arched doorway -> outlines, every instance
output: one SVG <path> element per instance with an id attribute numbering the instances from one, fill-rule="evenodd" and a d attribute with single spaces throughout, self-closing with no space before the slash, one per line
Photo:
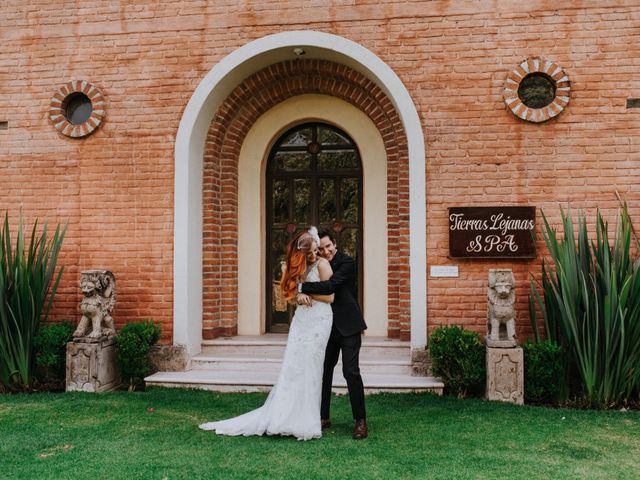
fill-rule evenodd
<path id="1" fill-rule="evenodd" d="M 267 166 L 270 153 L 275 143 L 282 135 L 295 126 L 311 122 L 319 122 L 335 126 L 347 133 L 358 149 L 362 170 L 362 255 L 359 260 L 362 266 L 360 270 L 366 277 L 362 283 L 362 296 L 361 305 L 368 327 L 366 334 L 372 336 L 385 336 L 388 330 L 388 218 L 386 209 L 387 201 L 387 157 L 384 142 L 378 129 L 366 114 L 349 103 L 332 96 L 308 94 L 290 98 L 276 105 L 258 119 L 247 134 L 239 156 L 238 225 L 239 236 L 238 257 L 238 335 L 260 335 L 267 332 L 266 310 L 269 300 L 267 296 L 266 265 L 269 253 L 266 248 L 266 230 Z"/>
<path id="2" fill-rule="evenodd" d="M 363 271 L 362 264 L 362 166 L 357 146 L 347 133 L 329 124 L 316 122 L 302 124 L 288 130 L 277 140 L 268 157 L 266 173 L 266 289 L 266 330 L 270 332 L 287 332 L 294 309 L 283 299 L 278 286 L 282 271 L 286 246 L 295 233 L 311 225 L 316 225 L 320 231 L 327 228 L 334 232 L 338 246 L 342 251 L 356 259 L 358 266 L 358 293 L 362 304 Z"/>
<path id="3" fill-rule="evenodd" d="M 304 48 L 309 60 L 328 61 L 343 65 L 338 71 L 362 80 L 359 84 L 369 92 L 375 92 L 382 103 L 370 102 L 372 107 L 396 117 L 390 124 L 394 127 L 390 132 L 382 127 L 387 153 L 408 164 L 408 198 L 404 205 L 403 217 L 408 224 L 405 230 L 408 240 L 401 247 L 407 251 L 402 257 L 408 261 L 408 272 L 399 270 L 406 279 L 402 306 L 396 306 L 394 315 L 405 315 L 410 322 L 411 348 L 423 349 L 426 343 L 426 258 L 425 145 L 421 122 L 409 92 L 391 68 L 365 47 L 342 37 L 315 31 L 282 32 L 257 39 L 235 50 L 216 64 L 200 83 L 185 108 L 176 137 L 175 162 L 173 271 L 174 275 L 174 296 L 173 341 L 175 346 L 184 348 L 189 356 L 197 354 L 202 348 L 203 328 L 203 169 L 205 145 L 212 119 L 235 88 L 252 74 L 293 57 L 292 47 Z M 253 334 L 260 323 L 256 294 L 265 281 L 261 279 L 253 288 L 247 302 L 238 301 L 238 332 L 243 332 L 242 325 L 248 325 L 247 334 Z M 259 185 L 249 182 L 254 188 L 248 191 L 251 205 L 259 197 Z M 247 238 L 257 238 L 260 244 L 264 235 L 243 236 L 241 228 L 238 241 L 241 247 Z M 248 272 L 255 276 L 255 266 L 265 263 L 248 261 Z M 253 247 L 254 255 L 239 256 L 240 263 L 246 257 L 259 257 L 261 248 Z M 243 227 L 248 233 L 260 228 L 253 223 Z M 314 118 L 302 109 L 297 117 Z M 400 144 L 393 143 L 394 131 L 399 135 Z M 359 143 L 362 152 L 367 146 L 368 140 Z M 258 184 L 263 175 L 253 177 Z M 241 273 L 245 268 L 241 263 L 237 268 Z M 248 147 L 252 142 L 244 142 L 241 148 Z M 335 112 L 331 112 L 326 118 L 335 118 Z M 261 212 L 258 199 L 258 206 L 251 211 Z M 393 298 L 401 298 L 396 291 Z M 366 295 L 369 300 L 377 295 Z M 368 234 L 365 239 L 376 238 Z M 377 189 L 366 188 L 371 193 Z M 370 118 L 379 119 L 380 114 Z M 244 198 L 239 196 L 241 206 Z"/>

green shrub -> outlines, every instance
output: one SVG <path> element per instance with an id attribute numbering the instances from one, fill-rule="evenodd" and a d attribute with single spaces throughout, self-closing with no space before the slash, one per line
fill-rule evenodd
<path id="1" fill-rule="evenodd" d="M 58 380 L 63 380 L 65 376 L 66 360 L 66 346 L 73 338 L 74 326 L 70 321 L 65 321 L 61 323 L 52 324 L 40 327 L 34 339 L 34 348 L 36 356 L 37 373 L 36 375 L 40 381 Z"/>
<path id="2" fill-rule="evenodd" d="M 460 397 L 464 397 L 470 394 L 477 395 L 483 394 L 486 377 L 486 354 L 485 347 L 478 334 L 456 326 L 450 327 L 446 326 L 437 328 L 432 333 L 429 346 L 430 355 L 432 360 L 432 366 L 434 374 L 442 379 L 445 385 L 445 393 L 456 395 Z"/>
<path id="3" fill-rule="evenodd" d="M 560 393 L 562 381 L 564 375 L 563 354 L 561 347 L 548 340 L 536 343 L 528 341 L 522 345 L 524 356 L 524 390 L 525 400 L 527 403 L 542 404 L 555 404 L 558 400 Z"/>
<path id="4" fill-rule="evenodd" d="M 62 228 L 58 225 L 52 238 L 47 239 L 47 228 L 46 223 L 39 236 L 36 235 L 38 224 L 36 220 L 31 233 L 30 240 L 26 245 L 22 217 L 13 246 L 7 212 L 0 233 L 0 389 L 17 390 L 28 390 L 32 384 L 35 368 L 34 337 L 38 329 L 41 319 L 45 322 L 54 299 L 64 268 L 63 266 L 56 274 L 56 264 L 67 226 Z"/>
<path id="5" fill-rule="evenodd" d="M 148 356 L 151 347 L 159 340 L 161 332 L 161 328 L 150 320 L 138 323 L 130 323 L 123 327 L 115 338 L 119 350 L 118 355 L 118 361 L 123 381 L 129 385 L 130 392 L 144 383 L 144 377 L 150 373 L 151 368 Z"/>
<path id="6" fill-rule="evenodd" d="M 598 211 L 596 223 L 596 240 L 589 240 L 586 217 L 580 213 L 576 229 L 570 213 L 561 212 L 565 238 L 559 239 L 556 230 L 550 226 L 543 214 L 544 222 L 543 234 L 551 259 L 542 261 L 542 281 L 539 286 L 532 279 L 529 300 L 532 325 L 536 339 L 540 339 L 536 311 L 542 311 L 545 337 L 564 348 L 567 355 L 565 378 L 570 382 L 562 386 L 573 397 L 590 406 L 604 408 L 637 402 L 640 383 L 640 259 L 631 259 L 633 227 L 625 204 L 620 215 L 613 243 L 609 241 L 608 225 Z M 574 233 L 577 228 L 577 239 Z"/>

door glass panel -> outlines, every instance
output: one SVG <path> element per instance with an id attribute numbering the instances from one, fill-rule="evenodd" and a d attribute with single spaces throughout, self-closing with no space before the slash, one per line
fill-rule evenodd
<path id="1" fill-rule="evenodd" d="M 355 178 L 351 178 L 347 179 L 343 179 L 341 186 L 341 198 L 343 221 L 349 223 L 357 223 L 358 219 L 358 180 Z"/>
<path id="2" fill-rule="evenodd" d="M 280 146 L 288 147 L 295 146 L 306 147 L 308 143 L 312 142 L 312 128 L 309 127 L 294 131 L 285 138 L 280 144 Z"/>
<path id="3" fill-rule="evenodd" d="M 335 193 L 335 180 L 332 178 L 319 178 L 318 183 L 319 209 L 319 223 L 328 223 L 330 224 L 336 221 L 337 217 Z"/>
<path id="4" fill-rule="evenodd" d="M 273 221 L 276 223 L 284 223 L 288 221 L 289 215 L 289 190 L 287 180 L 273 180 L 273 187 L 272 201 L 273 211 Z"/>
<path id="5" fill-rule="evenodd" d="M 311 223 L 311 180 L 307 178 L 303 179 L 294 179 L 294 214 L 293 223 L 306 225 Z"/>
<path id="6" fill-rule="evenodd" d="M 354 170 L 359 168 L 359 163 L 355 151 L 347 150 L 338 150 L 334 151 L 324 151 L 318 155 L 318 169 L 325 170 L 348 169 L 352 169 Z"/>
<path id="7" fill-rule="evenodd" d="M 355 261 L 356 266 L 360 266 L 359 257 L 359 250 L 358 246 L 360 243 L 360 236 L 357 228 L 346 228 L 340 233 L 338 241 L 338 248 L 340 248 L 342 252 L 352 257 Z M 353 294 L 355 298 L 359 298 L 359 287 L 362 277 L 362 272 L 358 271 L 358 273 L 354 287 Z"/>
<path id="8" fill-rule="evenodd" d="M 303 153 L 280 152 L 275 155 L 271 167 L 276 171 L 286 171 L 307 170 L 310 168 L 311 160 L 311 156 L 307 154 Z"/>
<path id="9" fill-rule="evenodd" d="M 357 228 L 346 228 L 340 233 L 338 247 L 345 253 L 355 259 L 358 257 L 357 253 L 358 237 L 357 232 L 358 234 Z"/>
<path id="10" fill-rule="evenodd" d="M 286 230 L 278 230 L 274 229 L 272 232 L 272 242 L 268 247 L 271 251 L 271 280 L 271 315 L 273 324 L 288 324 L 289 320 L 289 306 L 280 289 L 279 285 L 284 267 L 284 263 L 286 252 L 286 247 L 289 240 L 290 236 Z"/>
<path id="11" fill-rule="evenodd" d="M 331 129 L 324 127 L 325 128 L 320 127 L 319 130 L 318 139 L 319 143 L 323 144 L 350 145 L 351 143 L 346 137 Z"/>

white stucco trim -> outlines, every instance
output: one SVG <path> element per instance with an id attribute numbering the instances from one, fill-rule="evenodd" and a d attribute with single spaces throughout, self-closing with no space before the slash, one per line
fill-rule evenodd
<path id="1" fill-rule="evenodd" d="M 202 162 L 207 132 L 214 113 L 233 88 L 249 75 L 273 63 L 296 58 L 292 48 L 299 47 L 305 50 L 307 58 L 321 58 L 345 64 L 374 81 L 386 94 L 398 112 L 408 138 L 410 198 L 410 284 L 411 306 L 411 348 L 423 348 L 426 344 L 426 209 L 425 146 L 421 123 L 415 106 L 407 90 L 393 70 L 368 49 L 343 37 L 315 31 L 290 31 L 271 35 L 255 40 L 235 50 L 215 65 L 201 82 L 188 102 L 179 125 L 175 148 L 174 221 L 174 344 L 186 346 L 188 353 L 194 355 L 200 351 L 202 338 Z"/>
<path id="2" fill-rule="evenodd" d="M 336 126 L 349 134 L 358 147 L 362 161 L 363 175 L 363 262 L 364 288 L 363 312 L 368 326 L 367 335 L 383 337 L 387 335 L 388 319 L 388 233 L 386 196 L 387 186 L 387 174 L 386 153 L 383 140 L 375 125 L 365 113 L 348 103 L 335 97 L 326 95 L 309 94 L 293 97 L 280 103 L 261 116 L 255 123 L 246 136 L 239 155 L 238 230 L 238 334 L 243 335 L 259 335 L 265 332 L 265 308 L 266 296 L 264 276 L 264 269 L 267 253 L 264 248 L 265 228 L 265 172 L 267 156 L 276 138 L 293 125 L 311 121 L 322 121 Z"/>

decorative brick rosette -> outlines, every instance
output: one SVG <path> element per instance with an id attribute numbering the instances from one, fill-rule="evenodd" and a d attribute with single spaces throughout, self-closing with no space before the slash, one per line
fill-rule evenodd
<path id="1" fill-rule="evenodd" d="M 533 57 L 525 60 L 508 74 L 503 95 L 505 103 L 510 111 L 518 117 L 524 120 L 537 123 L 544 122 L 560 114 L 569 102 L 570 82 L 568 77 L 562 69 L 554 62 L 537 57 Z M 555 96 L 547 105 L 537 108 L 525 105 L 519 95 L 519 90 L 523 81 L 533 76 L 545 77 L 553 86 Z"/>
<path id="2" fill-rule="evenodd" d="M 49 117 L 54 127 L 61 133 L 66 136 L 74 138 L 79 138 L 84 137 L 90 134 L 99 127 L 105 116 L 105 101 L 103 96 L 95 86 L 83 80 L 76 80 L 67 83 L 60 87 L 51 99 L 49 111 Z M 83 123 L 77 124 L 71 123 L 67 117 L 66 106 L 70 99 L 79 94 L 84 94 L 91 103 L 91 114 Z"/>

